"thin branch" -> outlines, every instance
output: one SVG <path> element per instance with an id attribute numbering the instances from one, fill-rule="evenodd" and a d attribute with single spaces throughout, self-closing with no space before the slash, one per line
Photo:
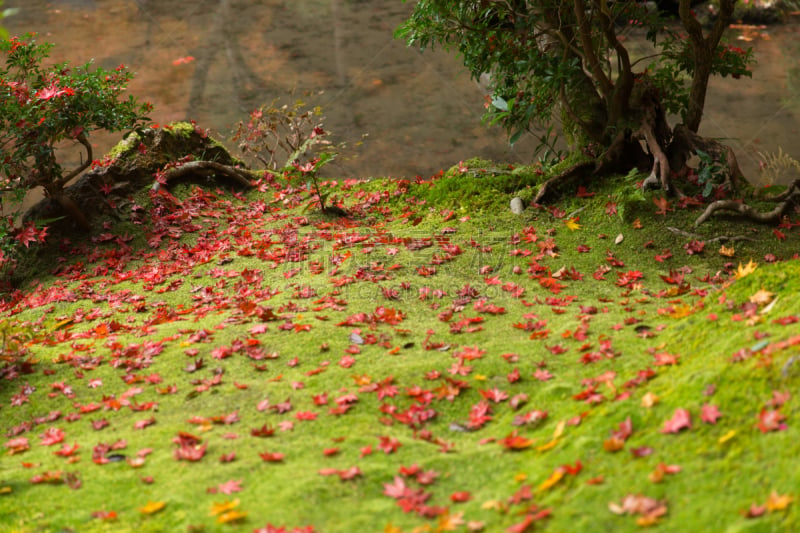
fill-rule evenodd
<path id="1" fill-rule="evenodd" d="M 608 101 L 613 90 L 613 84 L 603 71 L 602 66 L 595 52 L 592 40 L 592 33 L 591 26 L 585 15 L 585 5 L 583 0 L 574 0 L 574 10 L 578 24 L 579 34 L 585 58 L 589 65 L 591 70 L 592 76 L 599 86 L 604 98 Z"/>
<path id="2" fill-rule="evenodd" d="M 86 148 L 87 154 L 86 160 L 78 167 L 68 174 L 55 181 L 53 185 L 58 189 L 60 189 L 71 180 L 80 174 L 91 165 L 93 158 L 93 153 L 91 145 L 86 137 L 84 132 L 81 132 L 75 139 L 82 144 Z"/>

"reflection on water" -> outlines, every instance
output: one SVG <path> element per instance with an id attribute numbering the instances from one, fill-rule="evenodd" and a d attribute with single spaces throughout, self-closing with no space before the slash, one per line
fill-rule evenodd
<path id="1" fill-rule="evenodd" d="M 327 118 L 324 125 L 341 140 L 357 141 L 364 132 L 370 135 L 365 145 L 352 152 L 357 158 L 337 160 L 334 172 L 347 176 L 428 176 L 465 158 L 479 156 L 505 162 L 530 162 L 536 142 L 532 135 L 510 150 L 501 131 L 480 124 L 484 94 L 464 70 L 455 54 L 426 51 L 423 55 L 391 37 L 393 29 L 410 14 L 414 3 L 390 0 L 6 0 L 6 7 L 19 7 L 21 12 L 4 22 L 12 34 L 37 31 L 42 39 L 55 43 L 54 60 L 80 63 L 93 58 L 98 65 L 112 68 L 123 62 L 137 73 L 129 91 L 156 105 L 152 117 L 158 123 L 191 118 L 224 138 L 253 108 L 279 97 L 288 102 L 305 92 L 313 93 L 305 101 L 323 106 Z M 746 176 L 757 180 L 758 151 L 776 151 L 778 147 L 800 159 L 797 118 L 800 110 L 796 56 L 800 53 L 797 24 L 773 28 L 755 41 L 758 61 L 753 80 L 714 80 L 701 133 L 727 139 L 736 149 Z M 102 153 L 115 139 L 94 139 Z"/>

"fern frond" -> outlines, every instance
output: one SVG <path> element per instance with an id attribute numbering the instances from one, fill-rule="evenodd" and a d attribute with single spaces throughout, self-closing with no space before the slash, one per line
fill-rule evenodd
<path id="1" fill-rule="evenodd" d="M 777 153 L 765 153 L 759 152 L 758 155 L 761 160 L 760 165 L 762 179 L 765 185 L 772 185 L 788 172 L 793 171 L 800 173 L 800 161 L 799 161 L 783 151 L 780 146 Z"/>

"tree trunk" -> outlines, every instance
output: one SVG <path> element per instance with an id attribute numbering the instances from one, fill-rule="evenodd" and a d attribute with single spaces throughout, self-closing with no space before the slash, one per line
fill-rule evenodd
<path id="1" fill-rule="evenodd" d="M 707 90 L 712 68 L 712 59 L 723 33 L 730 21 L 734 8 L 735 0 L 721 0 L 719 15 L 707 37 L 704 37 L 702 27 L 693 14 L 690 0 L 680 0 L 679 13 L 681 21 L 689 35 L 695 67 L 691 84 L 687 114 L 684 123 L 689 130 L 696 133 L 699 128 L 702 118 Z"/>

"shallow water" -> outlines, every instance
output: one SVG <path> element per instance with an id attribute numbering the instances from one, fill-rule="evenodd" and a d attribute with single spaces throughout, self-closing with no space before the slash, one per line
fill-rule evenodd
<path id="1" fill-rule="evenodd" d="M 324 107 L 325 125 L 340 140 L 355 142 L 365 133 L 370 134 L 362 147 L 349 149 L 335 163 L 334 174 L 355 177 L 386 175 L 398 177 L 428 176 L 475 155 L 504 162 L 525 163 L 534 160 L 533 148 L 539 143 L 530 135 L 510 150 L 500 129 L 489 129 L 479 121 L 483 110 L 483 93 L 452 53 L 411 50 L 391 36 L 394 28 L 408 16 L 415 3 L 396 0 L 30 0 L 6 0 L 5 7 L 19 7 L 21 12 L 3 22 L 12 34 L 37 31 L 41 39 L 56 43 L 52 58 L 77 64 L 94 58 L 95 64 L 112 69 L 123 62 L 138 74 L 128 90 L 156 107 L 150 118 L 159 123 L 192 118 L 221 138 L 228 138 L 237 121 L 246 120 L 249 110 L 278 98 L 287 103 L 309 91 L 306 101 Z M 758 152 L 782 149 L 800 160 L 798 136 L 800 106 L 800 24 L 791 24 L 748 33 L 759 61 L 752 80 L 714 79 L 701 133 L 726 139 L 735 148 L 744 172 L 751 181 L 758 181 Z M 118 138 L 94 137 L 99 156 Z"/>

